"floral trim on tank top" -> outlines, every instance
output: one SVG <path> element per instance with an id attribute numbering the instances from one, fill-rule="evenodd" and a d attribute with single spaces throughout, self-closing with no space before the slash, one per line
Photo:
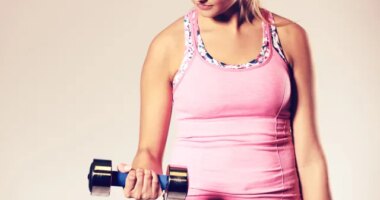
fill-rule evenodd
<path id="1" fill-rule="evenodd" d="M 272 38 L 273 43 L 272 41 L 273 46 L 275 49 L 279 54 L 288 66 L 291 67 L 290 63 L 288 61 L 285 56 L 281 43 L 279 39 L 278 33 L 277 29 L 275 25 L 273 25 L 274 21 L 274 19 L 272 13 L 269 14 L 269 19 L 272 24 L 270 25 Z"/>
<path id="2" fill-rule="evenodd" d="M 194 55 L 194 47 L 191 32 L 192 34 L 191 28 L 192 30 L 192 25 L 190 22 L 190 18 L 189 14 L 188 14 L 184 16 L 184 23 L 185 43 L 185 47 L 186 49 L 184 54 L 185 54 L 181 64 L 178 70 L 173 79 L 172 83 L 173 87 L 177 84 L 183 75 L 188 66 L 189 62 L 192 58 Z M 195 12 L 191 12 L 192 16 L 190 17 L 194 17 Z"/>
<path id="3" fill-rule="evenodd" d="M 264 34 L 261 51 L 257 57 L 248 63 L 237 65 L 230 65 L 220 62 L 216 60 L 209 54 L 207 52 L 203 43 L 201 39 L 199 29 L 197 32 L 197 39 L 198 43 L 197 48 L 200 54 L 204 59 L 212 64 L 215 64 L 221 67 L 236 69 L 248 68 L 260 63 L 264 62 L 269 55 L 270 51 L 269 44 L 269 40 L 267 31 L 263 23 Z M 177 84 L 183 75 L 188 66 L 189 62 L 194 56 L 194 50 L 195 50 L 192 38 L 192 24 L 190 18 L 195 18 L 196 14 L 194 9 L 193 11 L 185 15 L 184 18 L 185 47 L 184 57 L 179 68 L 174 77 L 172 83 L 173 88 Z M 286 58 L 281 45 L 278 35 L 277 29 L 275 25 L 271 24 L 270 27 L 272 43 L 274 48 L 279 54 L 289 67 L 291 66 Z M 274 23 L 274 19 L 272 13 L 270 13 L 269 18 L 271 23 Z"/>

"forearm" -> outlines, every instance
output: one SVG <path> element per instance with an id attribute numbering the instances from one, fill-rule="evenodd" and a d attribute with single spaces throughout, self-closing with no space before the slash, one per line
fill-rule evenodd
<path id="1" fill-rule="evenodd" d="M 326 162 L 324 158 L 321 158 L 308 163 L 309 164 L 305 165 L 299 167 L 299 171 L 302 189 L 303 199 L 306 200 L 332 200 L 329 187 L 328 178 L 328 173 L 327 166 Z"/>
<path id="2" fill-rule="evenodd" d="M 161 158 L 158 158 L 154 157 L 152 153 L 151 153 L 147 150 L 139 150 L 136 154 L 132 163 L 132 168 L 134 169 L 141 168 L 146 169 L 150 169 L 157 173 L 158 174 L 162 174 L 162 162 Z"/>

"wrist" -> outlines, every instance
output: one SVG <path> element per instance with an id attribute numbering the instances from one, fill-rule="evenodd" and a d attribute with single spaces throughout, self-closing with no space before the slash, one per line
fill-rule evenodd
<path id="1" fill-rule="evenodd" d="M 135 157 L 132 163 L 132 169 L 136 169 L 140 168 L 144 169 L 148 169 L 152 170 L 158 174 L 162 174 L 162 162 L 154 157 L 152 154 L 147 151 L 139 151 L 135 156 Z"/>

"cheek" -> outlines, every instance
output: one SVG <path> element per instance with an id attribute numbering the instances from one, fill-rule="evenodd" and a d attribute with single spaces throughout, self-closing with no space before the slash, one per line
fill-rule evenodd
<path id="1" fill-rule="evenodd" d="M 239 0 L 216 0 L 215 3 L 216 4 L 218 4 L 224 7 L 229 7 L 233 4 Z"/>
<path id="2" fill-rule="evenodd" d="M 215 3 L 220 11 L 223 12 L 229 9 L 233 4 L 237 2 L 237 0 L 216 0 Z"/>

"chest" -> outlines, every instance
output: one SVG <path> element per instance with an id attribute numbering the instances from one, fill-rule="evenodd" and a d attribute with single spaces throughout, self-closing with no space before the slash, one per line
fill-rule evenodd
<path id="1" fill-rule="evenodd" d="M 240 115 L 249 116 L 276 116 L 283 104 L 289 103 L 290 85 L 287 72 L 283 66 L 279 65 L 276 61 L 277 57 L 273 57 L 272 62 L 242 71 L 236 71 L 221 69 L 217 66 L 206 64 L 199 56 L 195 56 L 183 79 L 174 92 L 173 97 L 175 110 L 178 111 L 180 118 L 197 118 L 208 117 L 210 118 L 224 116 L 236 116 Z"/>

